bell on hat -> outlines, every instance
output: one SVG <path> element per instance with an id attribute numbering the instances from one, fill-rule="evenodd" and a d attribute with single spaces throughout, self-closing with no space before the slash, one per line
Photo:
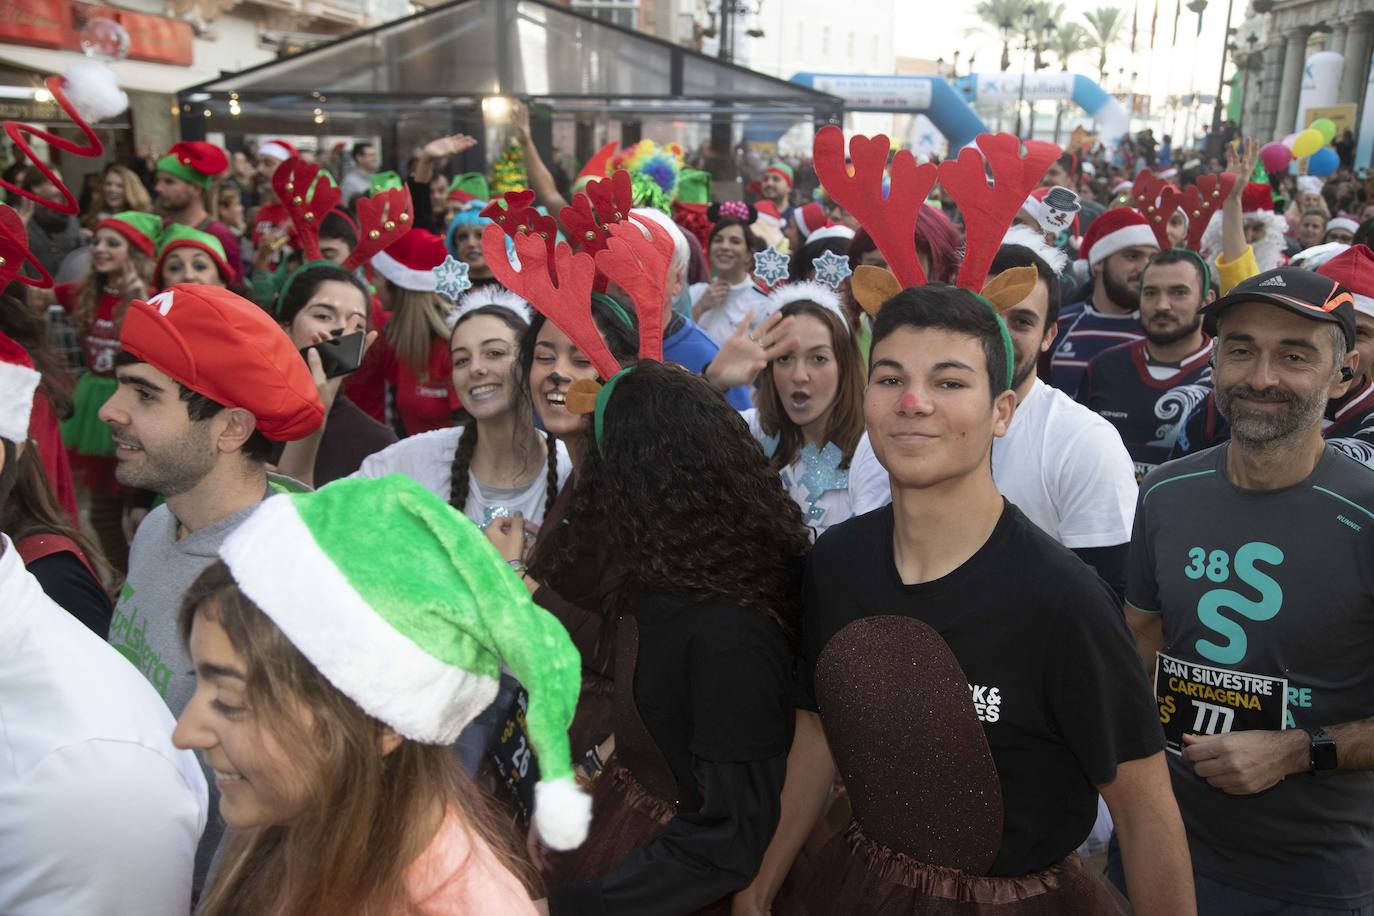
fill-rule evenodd
<path id="1" fill-rule="evenodd" d="M 423 292 L 434 292 L 437 288 L 437 281 L 433 271 L 443 263 L 449 252 L 443 239 L 433 233 L 417 228 L 409 231 L 386 249 L 374 255 L 371 262 L 374 269 L 391 283 L 402 289 Z"/>

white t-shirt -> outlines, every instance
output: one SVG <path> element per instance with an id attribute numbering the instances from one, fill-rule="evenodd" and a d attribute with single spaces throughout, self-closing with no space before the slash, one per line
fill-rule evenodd
<path id="1" fill-rule="evenodd" d="M 451 468 L 463 427 L 451 427 L 407 437 L 366 458 L 353 477 L 377 478 L 396 473 L 405 474 L 446 501 L 451 496 Z M 469 488 L 464 515 L 484 529 L 494 518 L 518 514 L 536 525 L 542 522 L 546 510 L 547 484 L 546 472 L 542 472 L 527 485 L 516 488 L 499 488 L 486 485 L 469 472 Z M 573 469 L 565 446 L 559 440 L 556 444 L 557 479 L 560 489 Z"/>
<path id="2" fill-rule="evenodd" d="M 1115 546 L 1130 542 L 1137 491 L 1133 462 L 1116 429 L 1107 420 L 1063 393 L 1037 379 L 1025 401 L 1017 406 L 1007 435 L 993 441 L 992 472 L 1000 492 L 1045 532 L 1070 549 Z"/>
<path id="3" fill-rule="evenodd" d="M 190 911 L 195 852 L 207 819 L 207 786 L 193 752 L 174 749 L 170 738 L 176 722 L 156 690 L 123 656 L 47 597 L 7 536 L 0 535 L 0 794 L 0 912 L 12 916 L 51 916 L 55 914 L 183 916 Z"/>
<path id="4" fill-rule="evenodd" d="M 875 457 L 866 431 L 857 445 L 848 470 L 836 467 L 841 456 L 837 446 L 828 443 L 826 450 L 819 452 L 812 447 L 804 448 L 795 460 L 780 472 L 784 485 L 801 510 L 804 522 L 814 530 L 817 537 L 833 525 L 891 503 L 889 475 Z M 741 412 L 752 434 L 770 457 L 777 445 L 776 437 L 767 436 L 761 426 L 756 408 Z"/>
<path id="5" fill-rule="evenodd" d="M 767 302 L 767 297 L 755 284 L 751 277 L 747 276 L 744 280 L 729 287 L 729 293 L 724 304 L 704 312 L 699 319 L 694 319 L 695 324 L 719 345 L 731 337 L 738 325 L 752 309 L 757 318 L 750 327 L 757 325 L 763 307 Z M 709 287 L 710 283 L 695 283 L 689 289 L 693 307 Z"/>

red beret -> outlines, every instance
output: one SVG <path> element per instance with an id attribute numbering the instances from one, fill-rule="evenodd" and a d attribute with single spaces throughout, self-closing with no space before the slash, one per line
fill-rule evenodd
<path id="1" fill-rule="evenodd" d="M 308 368 L 285 332 L 257 305 L 223 288 L 194 284 L 177 284 L 148 301 L 132 300 L 124 319 L 119 340 L 126 351 L 189 388 L 222 405 L 251 411 L 264 435 L 275 441 L 298 440 L 320 427 L 325 411 Z"/>

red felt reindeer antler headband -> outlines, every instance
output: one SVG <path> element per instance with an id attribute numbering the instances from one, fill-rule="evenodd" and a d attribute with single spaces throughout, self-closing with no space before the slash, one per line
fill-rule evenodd
<path id="1" fill-rule="evenodd" d="M 103 144 L 88 122 L 102 120 L 122 113 L 128 106 L 128 96 L 120 90 L 113 72 L 97 61 L 83 60 L 70 65 L 63 77 L 49 76 L 45 82 L 48 91 L 84 135 L 86 142 L 82 144 L 21 121 L 4 121 L 4 128 L 10 139 L 40 172 L 56 186 L 62 197 L 61 203 L 52 201 L 0 178 L 0 188 L 40 205 L 67 215 L 76 215 L 80 212 L 77 200 L 53 168 L 39 157 L 28 141 L 30 136 L 41 138 L 50 146 L 81 157 L 91 158 L 103 155 Z M 51 274 L 29 253 L 23 222 L 14 211 L 7 208 L 0 220 L 0 278 L 16 281 L 45 289 L 53 284 Z M 38 272 L 39 278 L 27 277 L 21 270 L 26 261 Z"/>
<path id="2" fill-rule="evenodd" d="M 298 157 L 291 157 L 281 163 L 273 173 L 272 184 L 279 201 L 289 215 L 306 262 L 321 260 L 318 238 L 320 222 L 341 201 L 341 192 L 320 174 L 320 165 L 302 162 Z"/>
<path id="3" fill-rule="evenodd" d="M 872 315 L 896 292 L 927 282 L 917 256 L 916 237 L 917 215 L 938 180 L 957 204 L 965 222 L 966 246 L 956 285 L 981 294 L 1000 310 L 1022 300 L 1035 283 L 1034 268 L 1013 268 L 986 284 L 987 273 L 1006 232 L 1029 194 L 1061 152 L 1057 145 L 1032 140 L 1023 142 L 1009 134 L 980 134 L 976 139 L 977 149 L 967 148 L 939 165 L 917 164 L 910 151 L 900 150 L 891 159 L 889 192 L 883 195 L 883 176 L 891 143 L 886 136 L 854 136 L 849 147 L 851 165 L 845 162 L 843 132 L 832 124 L 819 130 L 813 146 L 813 165 L 828 195 L 858 219 L 887 261 L 891 272 L 862 265 L 855 273 L 851 285 L 857 301 Z"/>
<path id="4" fill-rule="evenodd" d="M 674 247 L 668 232 L 652 220 L 632 214 L 618 184 L 626 183 L 619 172 L 610 178 L 594 182 L 559 214 L 570 231 L 581 233 L 582 250 L 575 254 L 567 243 L 554 241 L 548 236 L 553 219 L 532 210 L 519 192 L 506 196 L 509 205 L 489 214 L 497 222 L 483 230 L 483 253 L 495 277 L 563 331 L 608 382 L 605 390 L 596 382 L 580 380 L 567 392 L 567 409 L 576 413 L 591 413 L 604 406 L 621 367 L 597 329 L 592 314 L 592 295 L 595 287 L 612 281 L 630 296 L 639 322 L 639 358 L 662 360 L 663 308 L 668 270 Z M 521 267 L 511 265 L 505 237 L 512 238 Z"/>

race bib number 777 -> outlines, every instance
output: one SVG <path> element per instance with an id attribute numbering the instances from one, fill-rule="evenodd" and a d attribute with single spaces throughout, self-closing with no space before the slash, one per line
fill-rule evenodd
<path id="1" fill-rule="evenodd" d="M 1165 733 L 1167 750 L 1175 754 L 1182 753 L 1182 736 L 1186 734 L 1211 735 L 1247 730 L 1280 730 L 1285 727 L 1287 696 L 1287 679 L 1253 674 L 1184 661 L 1159 652 L 1155 671 L 1155 689 L 1161 722 Z"/>

